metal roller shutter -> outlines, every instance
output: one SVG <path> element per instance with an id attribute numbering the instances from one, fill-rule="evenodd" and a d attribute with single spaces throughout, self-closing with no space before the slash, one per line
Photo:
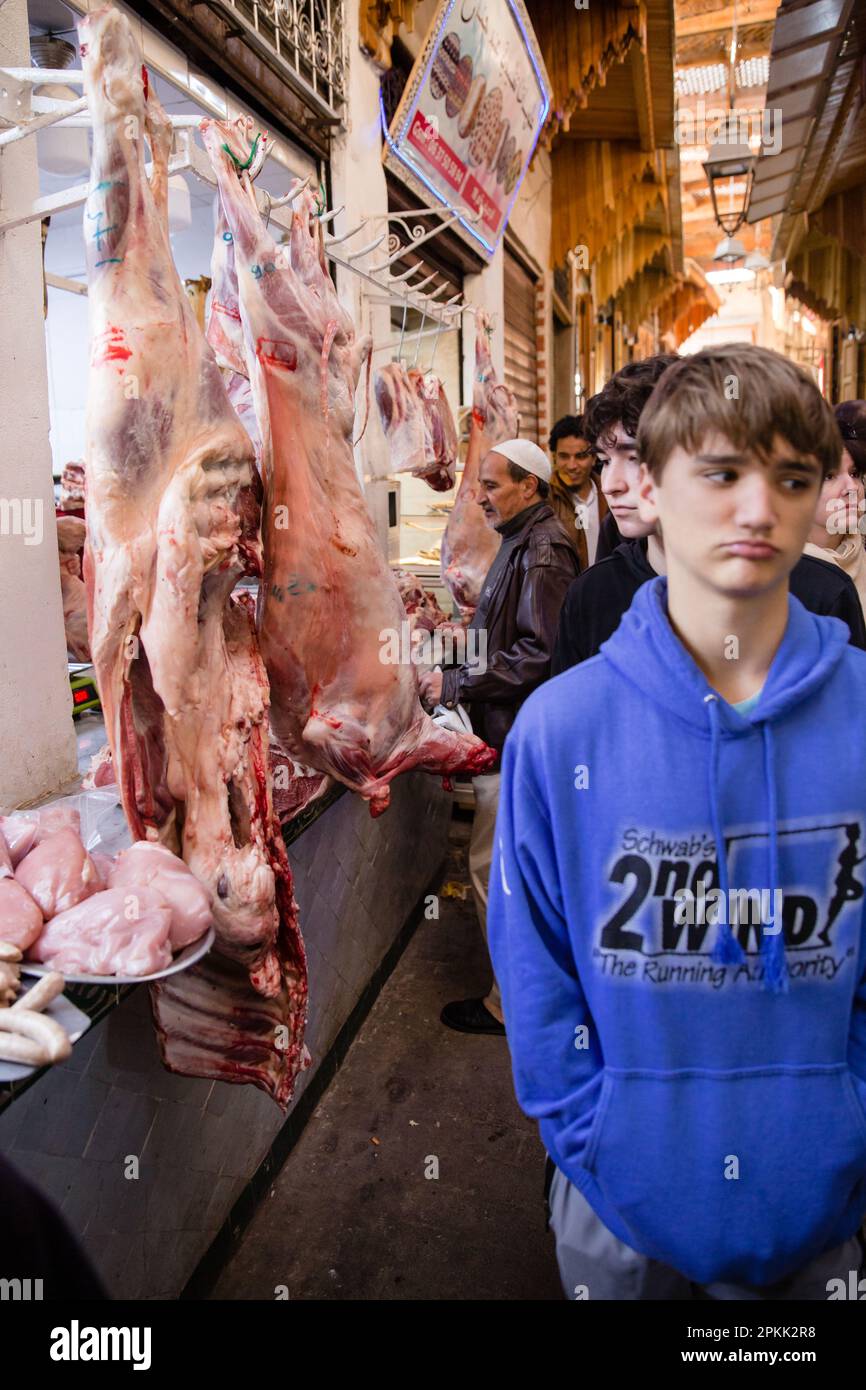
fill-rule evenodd
<path id="1" fill-rule="evenodd" d="M 504 261 L 505 377 L 505 382 L 516 396 L 520 412 L 520 436 L 538 443 L 539 416 L 538 403 L 538 364 L 536 346 L 536 282 L 517 260 L 506 248 Z"/>

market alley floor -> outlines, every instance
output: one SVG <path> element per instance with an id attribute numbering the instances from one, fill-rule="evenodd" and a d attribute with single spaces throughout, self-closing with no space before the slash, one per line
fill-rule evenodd
<path id="1" fill-rule="evenodd" d="M 553 1300 L 561 1298 L 551 1233 L 545 1233 L 543 1211 L 543 1151 L 534 1126 L 522 1115 L 514 1099 L 507 1046 L 504 1038 L 464 1036 L 446 1029 L 438 1019 L 444 1002 L 482 993 L 486 985 L 485 954 L 470 893 L 465 900 L 440 895 L 438 921 L 424 919 L 374 1005 L 342 1065 L 217 1282 L 212 1299 L 274 1299 L 277 1286 L 286 1286 L 290 1299 L 367 1300 L 412 1299 L 457 1300 Z M 466 862 L 469 822 L 453 820 L 444 884 L 469 884 Z"/>

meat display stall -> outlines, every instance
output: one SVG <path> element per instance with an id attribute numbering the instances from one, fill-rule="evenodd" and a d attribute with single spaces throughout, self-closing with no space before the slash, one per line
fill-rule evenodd
<path id="1" fill-rule="evenodd" d="M 0 1089 L 0 1148 L 19 1160 L 69 1216 L 114 1292 L 131 1297 L 177 1295 L 250 1182 L 268 1169 L 271 1146 L 287 1143 L 284 1111 L 324 1085 L 341 1034 L 370 997 L 435 883 L 452 801 L 435 775 L 484 770 L 491 754 L 477 739 L 435 724 L 417 702 L 415 668 L 380 660 L 380 633 L 400 626 L 406 613 L 366 508 L 353 460 L 354 392 L 367 349 L 336 298 L 324 254 L 446 323 L 450 312 L 408 277 L 390 288 L 389 262 L 359 228 L 322 235 L 333 218 L 298 180 L 282 203 L 254 189 L 250 171 L 266 137 L 242 121 L 210 124 L 211 163 L 189 134 L 190 118 L 165 118 L 120 11 L 105 11 L 82 24 L 85 93 L 94 139 L 91 187 L 67 201 L 85 207 L 92 348 L 85 495 L 88 634 L 110 748 L 99 768 L 116 782 L 132 839 L 181 856 L 207 894 L 217 939 L 209 956 L 153 986 L 154 1034 L 147 991 L 124 982 L 71 984 L 63 994 L 86 1018 L 68 1059 Z M 173 264 L 167 218 L 167 180 L 183 168 L 221 192 L 208 340 L 220 338 L 214 306 L 242 335 L 206 341 Z M 112 865 L 103 863 L 80 915 L 111 894 Z M 289 803 L 307 808 L 278 822 L 279 772 L 288 770 Z M 455 445 L 445 431 L 431 446 L 446 469 Z M 268 702 L 281 746 L 276 762 L 268 757 Z M 120 1159 L 140 1162 L 141 1183 L 129 1185 Z M 279 524 L 285 512 L 305 517 L 306 529 Z M 249 585 L 260 586 L 259 619 L 254 621 Z M 233 276 L 224 248 L 230 243 L 239 258 Z M 70 526 L 65 553 L 82 538 Z"/>

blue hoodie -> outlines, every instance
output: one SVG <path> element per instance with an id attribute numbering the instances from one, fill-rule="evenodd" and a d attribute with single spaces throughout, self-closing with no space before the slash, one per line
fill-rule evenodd
<path id="1" fill-rule="evenodd" d="M 605 1225 L 628 1245 L 699 1283 L 727 1280 L 759 1285 L 774 1282 L 854 1234 L 866 1208 L 866 934 L 864 927 L 866 826 L 866 654 L 852 648 L 842 622 L 812 614 L 790 596 L 788 625 L 756 706 L 744 717 L 713 691 L 669 626 L 664 578 L 640 588 L 616 632 L 596 657 L 544 685 L 524 706 L 506 743 L 488 915 L 489 945 L 503 999 L 517 1094 L 558 1168 L 579 1188 Z M 782 891 L 782 930 L 773 934 L 742 912 L 690 913 L 676 893 L 714 889 Z"/>

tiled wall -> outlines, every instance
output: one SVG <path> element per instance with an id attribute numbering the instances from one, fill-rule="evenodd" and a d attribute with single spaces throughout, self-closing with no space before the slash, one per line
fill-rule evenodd
<path id="1" fill-rule="evenodd" d="M 71 1059 L 49 1072 L 0 1114 L 0 1150 L 58 1204 L 115 1298 L 173 1298 L 179 1294 L 284 1121 L 276 1106 L 258 1089 L 171 1075 L 159 1063 L 146 989 L 141 988 L 75 1045 Z M 309 964 L 310 1020 L 307 1037 L 314 1065 L 298 1080 L 298 1099 L 443 858 L 451 803 L 435 778 L 415 772 L 394 782 L 391 809 L 374 822 L 363 800 L 344 795 L 289 848 Z M 140 1177 L 124 1177 L 126 1156 L 139 1156 Z"/>

